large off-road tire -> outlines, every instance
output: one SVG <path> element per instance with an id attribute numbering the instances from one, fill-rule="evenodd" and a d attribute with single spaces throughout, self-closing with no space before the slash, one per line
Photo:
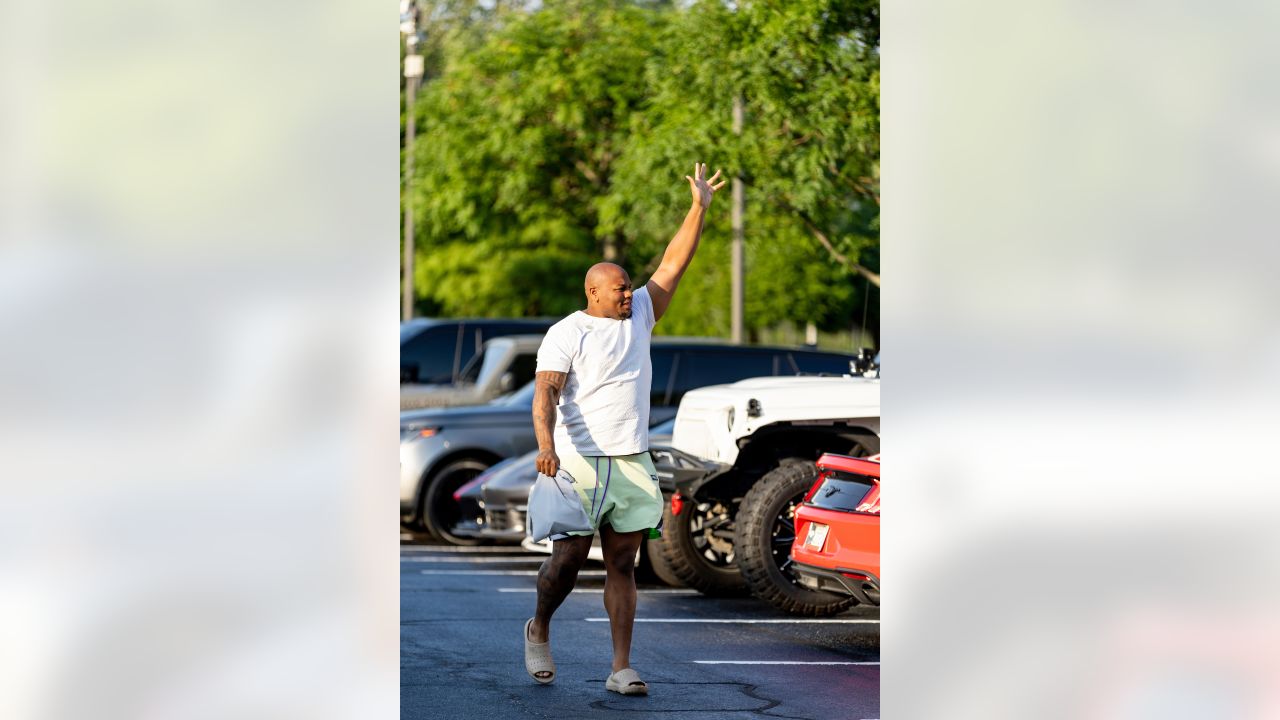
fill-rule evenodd
<path id="1" fill-rule="evenodd" d="M 673 516 L 669 502 L 664 509 L 663 534 L 658 541 L 658 550 L 655 554 L 677 580 L 685 586 L 710 596 L 737 596 L 746 594 L 746 587 L 737 566 L 732 539 L 734 510 L 719 503 L 685 500 L 681 514 Z"/>
<path id="2" fill-rule="evenodd" d="M 807 616 L 823 616 L 838 613 L 857 603 L 853 598 L 808 589 L 798 584 L 790 573 L 790 552 L 795 536 L 794 519 L 796 509 L 817 478 L 818 472 L 814 462 L 785 462 L 784 464 L 761 477 L 745 495 L 737 516 L 737 531 L 735 542 L 741 574 L 753 595 L 789 613 Z"/>
<path id="3" fill-rule="evenodd" d="M 484 541 L 480 538 L 457 536 L 451 532 L 460 519 L 458 504 L 453 497 L 453 492 L 488 468 L 490 464 L 477 459 L 465 458 L 451 462 L 432 476 L 423 497 L 421 512 L 423 524 L 428 531 L 441 540 L 452 545 L 465 546 L 479 545 Z"/>
<path id="4" fill-rule="evenodd" d="M 645 569 L 657 581 L 676 588 L 686 587 L 685 583 L 675 573 L 670 564 L 662 552 L 661 547 L 662 539 L 660 538 L 646 539 L 643 550 L 643 558 Z"/>
<path id="5" fill-rule="evenodd" d="M 642 543 L 636 568 L 636 578 L 638 582 L 662 584 L 678 588 L 686 587 L 671 571 L 669 567 L 661 556 L 660 547 L 660 539 L 647 539 Z"/>

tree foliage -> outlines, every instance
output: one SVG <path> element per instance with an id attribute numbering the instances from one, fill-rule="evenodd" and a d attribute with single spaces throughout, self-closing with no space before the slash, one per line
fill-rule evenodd
<path id="1" fill-rule="evenodd" d="M 429 78 L 413 111 L 419 130 L 410 205 L 417 225 L 416 287 L 424 312 L 448 315 L 557 315 L 581 307 L 581 277 L 589 264 L 606 258 L 627 266 L 638 285 L 646 280 L 688 207 L 687 175 L 697 159 L 744 179 L 746 188 L 747 320 L 749 329 L 790 321 L 846 329 L 870 300 L 873 324 L 879 313 L 865 291 L 878 282 L 879 105 L 878 3 L 859 0 L 805 0 L 727 3 L 706 0 L 679 9 L 670 3 L 597 0 L 549 0 L 536 7 L 506 6 L 476 21 L 474 4 L 454 2 L 469 19 L 464 30 L 439 32 L 436 76 Z M 726 188 L 711 207 L 701 247 L 659 332 L 726 336 L 729 328 L 730 191 Z M 731 130 L 734 95 L 742 97 L 746 119 L 740 136 Z"/>

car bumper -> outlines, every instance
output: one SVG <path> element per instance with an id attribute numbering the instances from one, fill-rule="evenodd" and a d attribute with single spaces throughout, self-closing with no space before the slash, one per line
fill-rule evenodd
<path id="1" fill-rule="evenodd" d="M 474 522 L 461 522 L 449 530 L 453 535 L 461 537 L 485 537 L 486 535 L 483 529 Z"/>
<path id="2" fill-rule="evenodd" d="M 880 606 L 880 587 L 878 578 L 868 571 L 849 568 L 830 569 L 793 561 L 791 567 L 801 585 L 816 590 L 848 595 L 854 597 L 860 604 Z M 851 577 L 845 573 L 858 576 Z"/>
<path id="3" fill-rule="evenodd" d="M 501 506 L 497 507 L 485 506 L 485 527 L 480 533 L 484 537 L 500 541 L 519 542 L 526 536 L 527 506 Z"/>
<path id="4" fill-rule="evenodd" d="M 417 520 L 421 481 L 428 469 L 441 456 L 441 443 L 435 438 L 425 438 L 400 443 L 400 503 L 402 520 Z"/>
<path id="5" fill-rule="evenodd" d="M 460 537 L 470 537 L 474 538 L 485 537 L 484 531 L 486 526 L 485 511 L 478 495 L 468 495 L 457 499 L 460 515 L 460 521 L 449 532 Z"/>

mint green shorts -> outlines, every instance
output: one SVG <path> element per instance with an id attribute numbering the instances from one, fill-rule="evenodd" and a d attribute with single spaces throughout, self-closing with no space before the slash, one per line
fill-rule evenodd
<path id="1" fill-rule="evenodd" d="M 557 450 L 561 465 L 575 480 L 574 486 L 592 522 L 593 531 L 576 531 L 553 539 L 569 536 L 591 536 L 604 524 L 608 524 L 614 531 L 623 533 L 644 530 L 660 530 L 663 513 L 663 500 L 652 460 L 648 451 L 631 455 L 607 457 L 581 456 L 571 451 L 563 452 Z"/>

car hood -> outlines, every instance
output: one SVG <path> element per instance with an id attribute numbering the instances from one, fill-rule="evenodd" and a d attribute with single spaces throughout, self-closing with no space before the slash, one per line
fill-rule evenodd
<path id="1" fill-rule="evenodd" d="M 486 426 L 512 424 L 532 424 L 532 407 L 489 406 L 471 406 L 467 407 L 430 409 L 403 411 L 400 415 L 401 423 L 414 422 L 436 422 L 453 426 Z"/>
<path id="2" fill-rule="evenodd" d="M 502 490 L 508 490 L 514 488 L 531 486 L 535 481 L 538 473 L 535 463 L 538 451 L 534 450 L 513 460 L 510 464 L 495 472 L 484 485 L 485 489 Z"/>
<path id="3" fill-rule="evenodd" d="M 736 462 L 740 440 L 767 425 L 787 422 L 802 423 L 809 422 L 824 423 L 851 421 L 878 434 L 880 410 L 880 380 L 860 377 L 802 377 L 770 377 L 750 379 L 731 384 L 706 387 L 690 391 L 683 397 L 677 414 L 672 441 L 674 447 L 698 457 L 729 464 Z"/>
<path id="4" fill-rule="evenodd" d="M 683 398 L 677 417 L 677 430 L 673 433 L 678 439 L 680 418 L 692 409 L 715 409 L 744 406 L 748 400 L 754 399 L 760 404 L 763 414 L 773 421 L 784 419 L 816 419 L 826 417 L 879 416 L 880 380 L 857 377 L 802 377 L 772 377 L 748 379 L 731 384 L 711 386 L 689 391 Z"/>

